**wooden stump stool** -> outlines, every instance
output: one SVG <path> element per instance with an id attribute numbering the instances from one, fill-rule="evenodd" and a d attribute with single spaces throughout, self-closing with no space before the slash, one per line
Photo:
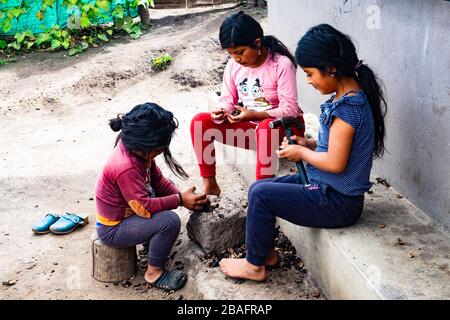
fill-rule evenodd
<path id="1" fill-rule="evenodd" d="M 92 263 L 93 267 L 92 272 L 92 276 L 97 280 L 103 282 L 118 282 L 132 278 L 136 272 L 136 247 L 134 246 L 120 249 L 111 247 L 106 245 L 100 240 L 95 232 L 94 233 L 91 238 L 92 242 Z"/>

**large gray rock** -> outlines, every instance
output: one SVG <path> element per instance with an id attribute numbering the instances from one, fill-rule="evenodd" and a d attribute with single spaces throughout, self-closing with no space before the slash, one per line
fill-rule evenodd
<path id="1" fill-rule="evenodd" d="M 199 245 L 205 253 L 218 253 L 226 249 L 242 244 L 245 240 L 246 203 L 241 200 L 233 200 L 228 197 L 210 197 L 210 204 L 201 212 L 192 212 L 186 226 L 189 238 L 199 244 Z"/>

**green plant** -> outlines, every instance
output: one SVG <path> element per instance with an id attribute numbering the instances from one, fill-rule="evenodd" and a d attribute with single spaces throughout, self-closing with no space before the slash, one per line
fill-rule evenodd
<path id="1" fill-rule="evenodd" d="M 169 54 L 166 53 L 162 55 L 154 58 L 151 61 L 151 66 L 153 70 L 155 70 L 160 71 L 166 69 L 167 66 L 173 61 L 173 57 Z"/>
<path id="2" fill-rule="evenodd" d="M 12 40 L 5 46 L 6 40 L 0 40 L 0 49 L 14 49 L 15 51 L 19 51 L 23 49 L 30 50 L 31 48 L 56 50 L 62 47 L 67 50 L 71 44 L 71 36 L 67 30 L 60 30 L 60 27 L 57 25 L 50 29 L 45 32 L 35 35 L 29 30 L 22 32 L 14 34 L 14 40 Z"/>
<path id="3" fill-rule="evenodd" d="M 119 34 L 123 32 L 129 35 L 133 40 L 141 37 L 142 31 L 140 23 L 135 23 L 131 17 L 124 15 L 132 9 L 138 8 L 139 0 L 127 0 L 116 6 L 112 12 L 113 26 L 105 28 L 96 26 L 102 21 L 110 19 L 104 12 L 110 12 L 113 0 L 97 0 L 93 2 L 86 3 L 86 0 L 64 0 L 63 6 L 74 8 L 79 8 L 69 18 L 66 30 L 57 25 L 38 34 L 34 34 L 30 29 L 22 32 L 17 32 L 12 36 L 4 37 L 0 39 L 0 52 L 12 53 L 22 51 L 28 51 L 33 49 L 52 50 L 52 51 L 62 49 L 69 50 L 69 56 L 82 52 L 87 49 L 86 45 L 97 46 L 103 42 L 108 42 L 113 34 Z M 23 15 L 29 15 L 30 6 L 28 4 L 29 0 L 24 0 L 15 7 L 5 7 L 0 10 L 1 30 L 5 33 L 11 32 L 13 20 L 18 19 Z M 43 20 L 48 8 L 53 8 L 57 0 L 36 0 L 41 1 L 40 8 L 35 16 L 39 20 Z M 150 6 L 154 7 L 154 0 L 145 0 Z M 0 0 L 0 5 L 5 3 L 9 0 Z M 36 2 L 33 0 L 33 7 Z"/>
<path id="4" fill-rule="evenodd" d="M 8 63 L 13 62 L 15 62 L 15 59 L 11 58 L 9 59 L 0 59 L 0 66 L 5 65 Z"/>
<path id="5" fill-rule="evenodd" d="M 84 51 L 89 47 L 88 43 L 84 42 L 79 43 L 69 50 L 68 54 L 71 56 L 75 55 Z"/>

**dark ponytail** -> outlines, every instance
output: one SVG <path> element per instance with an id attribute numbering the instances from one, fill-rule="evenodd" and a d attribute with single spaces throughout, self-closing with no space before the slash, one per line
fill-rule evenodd
<path id="1" fill-rule="evenodd" d="M 381 157 L 385 149 L 384 145 L 385 129 L 384 118 L 387 110 L 387 106 L 382 88 L 379 80 L 368 66 L 358 59 L 355 47 L 349 36 L 344 34 L 327 24 L 322 24 L 312 28 L 302 37 L 298 43 L 295 55 L 297 63 L 302 67 L 308 67 L 317 68 L 324 74 L 329 74 L 331 67 L 336 68 L 336 76 L 338 79 L 344 77 L 352 77 L 357 81 L 366 95 L 370 104 L 375 126 L 375 140 L 374 157 Z"/>
<path id="2" fill-rule="evenodd" d="M 166 110 L 154 103 L 145 103 L 134 107 L 131 111 L 125 114 L 120 114 L 115 118 L 109 120 L 109 124 L 112 130 L 116 132 L 121 130 L 116 140 L 115 147 L 120 139 L 128 151 L 137 150 L 147 153 L 160 148 L 164 148 L 163 154 L 165 162 L 174 174 L 181 179 L 189 178 L 187 174 L 184 170 L 172 156 L 169 147 L 174 131 L 178 126 L 178 122 L 171 112 Z"/>
<path id="3" fill-rule="evenodd" d="M 118 114 L 117 117 L 109 120 L 109 124 L 111 128 L 114 132 L 117 132 L 121 130 L 122 128 L 122 114 Z M 116 144 L 117 146 L 117 142 L 116 140 Z"/>
<path id="4" fill-rule="evenodd" d="M 229 48 L 235 46 L 249 46 L 258 49 L 262 49 L 255 46 L 255 41 L 259 38 L 262 42 L 262 46 L 266 47 L 272 55 L 279 54 L 288 57 L 296 67 L 295 58 L 286 46 L 274 36 L 265 36 L 262 27 L 255 19 L 241 11 L 229 16 L 225 19 L 220 28 L 219 39 L 223 49 Z"/>
<path id="5" fill-rule="evenodd" d="M 382 88 L 381 88 L 379 80 L 371 69 L 366 64 L 361 64 L 357 71 L 357 80 L 360 85 L 367 96 L 370 103 L 375 126 L 375 144 L 374 157 L 382 157 L 385 149 L 384 145 L 385 129 L 384 118 L 387 110 L 387 106 Z"/>
<path id="6" fill-rule="evenodd" d="M 270 35 L 268 36 L 264 36 L 263 39 L 263 46 L 267 47 L 272 54 L 276 54 L 277 53 L 284 56 L 288 57 L 294 65 L 296 67 L 298 66 L 297 65 L 294 57 L 287 47 L 279 40 L 275 37 Z"/>

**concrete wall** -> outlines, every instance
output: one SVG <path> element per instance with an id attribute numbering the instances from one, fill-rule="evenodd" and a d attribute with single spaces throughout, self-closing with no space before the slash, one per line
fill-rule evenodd
<path id="1" fill-rule="evenodd" d="M 346 0 L 268 0 L 268 20 L 269 28 L 266 33 L 278 36 L 293 52 L 300 37 L 311 27 L 320 23 L 328 23 L 351 36 L 357 48 L 359 57 L 369 64 L 384 82 L 388 104 L 386 148 L 389 152 L 380 160 L 374 162 L 374 172 L 386 178 L 388 182 L 405 195 L 416 205 L 445 226 L 450 227 L 450 36 L 450 2 L 442 0 Z M 298 75 L 299 101 L 304 111 L 319 114 L 320 110 L 319 106 L 326 98 L 309 86 L 303 72 L 299 68 Z"/>

